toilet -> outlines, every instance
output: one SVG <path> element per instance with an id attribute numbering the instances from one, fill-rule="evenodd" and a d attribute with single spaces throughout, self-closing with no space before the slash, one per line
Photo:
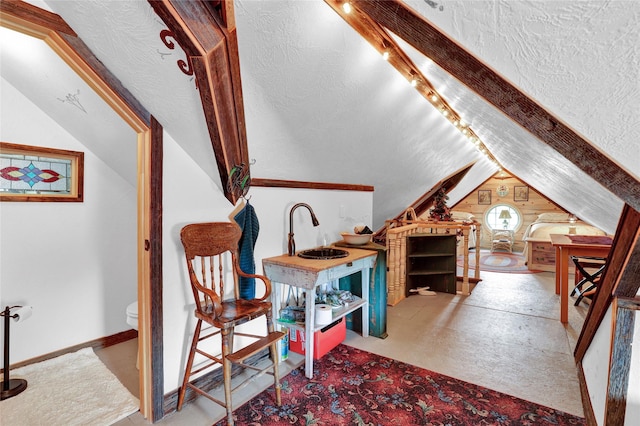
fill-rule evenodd
<path id="1" fill-rule="evenodd" d="M 138 330 L 138 302 L 136 301 L 127 306 L 126 311 L 126 321 L 133 329 Z"/>
<path id="2" fill-rule="evenodd" d="M 136 301 L 127 306 L 126 311 L 126 320 L 127 324 L 137 331 L 138 329 L 138 302 Z M 136 357 L 136 368 L 139 369 L 139 351 Z"/>

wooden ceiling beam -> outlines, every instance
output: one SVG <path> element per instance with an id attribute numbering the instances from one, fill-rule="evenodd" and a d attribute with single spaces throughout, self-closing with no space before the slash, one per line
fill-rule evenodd
<path id="1" fill-rule="evenodd" d="M 350 0 L 352 7 L 364 13 L 379 24 L 400 37 L 462 83 L 539 139 L 554 149 L 595 180 L 635 209 L 640 211 L 640 186 L 636 178 L 581 136 L 479 60 L 400 0 L 373 1 L 369 0 Z"/>
<path id="2" fill-rule="evenodd" d="M 150 4 L 167 26 L 175 39 L 189 57 L 193 68 L 214 153 L 225 197 L 233 204 L 242 196 L 244 189 L 229 183 L 232 177 L 237 177 L 236 172 L 241 165 L 248 178 L 249 165 L 237 39 L 232 0 L 224 0 L 220 2 L 167 0 L 149 0 Z"/>
<path id="3" fill-rule="evenodd" d="M 441 188 L 444 188 L 445 192 L 449 192 L 458 185 L 458 184 L 470 170 L 475 163 L 471 163 L 440 181 L 428 191 L 415 201 L 409 206 L 415 211 L 417 217 L 419 217 L 427 211 L 433 204 L 435 196 Z M 387 224 L 386 224 L 374 233 L 374 240 L 379 243 L 383 244 L 386 240 Z M 402 219 L 402 218 L 406 211 L 403 211 L 390 220 L 394 221 Z"/>
<path id="4" fill-rule="evenodd" d="M 20 0 L 2 0 L 0 3 L 0 19 L 5 20 L 1 15 L 5 13 L 11 15 L 12 19 L 5 23 L 8 27 L 13 27 L 12 23 L 22 21 L 28 23 L 27 26 L 33 28 L 34 25 L 42 28 L 47 33 L 51 31 L 76 37 L 77 35 L 71 27 L 58 15 L 35 6 Z"/>

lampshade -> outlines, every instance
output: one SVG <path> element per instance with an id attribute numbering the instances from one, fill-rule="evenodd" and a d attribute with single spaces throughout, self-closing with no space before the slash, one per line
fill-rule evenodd
<path id="1" fill-rule="evenodd" d="M 510 219 L 512 218 L 508 210 L 505 209 L 501 211 L 499 218 L 502 219 Z"/>

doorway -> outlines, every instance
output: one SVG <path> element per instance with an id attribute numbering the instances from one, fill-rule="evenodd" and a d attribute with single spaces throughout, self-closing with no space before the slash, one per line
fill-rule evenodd
<path id="1" fill-rule="evenodd" d="M 161 237 L 161 215 L 156 215 L 155 222 L 151 217 L 151 211 L 158 211 L 161 206 L 161 177 L 162 127 L 145 111 L 130 107 L 131 96 L 118 89 L 117 80 L 105 77 L 108 72 L 101 67 L 98 60 L 82 46 L 82 42 L 69 36 L 70 30 L 63 39 L 58 31 L 65 33 L 65 24 L 51 18 L 50 13 L 19 2 L 15 8 L 28 8 L 28 13 L 3 13 L 2 27 L 39 39 L 64 60 L 69 67 L 104 100 L 109 107 L 135 132 L 135 158 L 131 159 L 135 171 L 132 178 L 136 186 L 136 234 L 137 292 L 139 303 L 139 366 L 140 410 L 144 417 L 154 420 L 162 415 L 163 386 L 162 359 L 162 332 L 152 333 L 153 318 L 161 316 L 161 309 L 151 310 L 151 301 L 161 287 L 161 262 L 151 260 L 161 258 L 161 247 L 158 242 Z M 151 283 L 152 277 L 156 277 L 155 293 Z M 159 366 L 160 370 L 153 373 L 153 365 Z M 78 102 L 74 106 L 82 109 L 82 104 Z M 155 176 L 155 185 L 152 190 L 152 182 Z M 124 318 L 124 311 L 118 314 Z M 152 343 L 153 335 L 157 344 Z M 42 26 L 51 24 L 51 28 Z M 116 87 L 111 87 L 115 80 Z M 99 74 L 95 69 L 102 70 Z"/>

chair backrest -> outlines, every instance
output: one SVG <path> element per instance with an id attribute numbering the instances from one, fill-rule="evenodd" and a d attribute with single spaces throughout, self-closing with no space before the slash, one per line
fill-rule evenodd
<path id="1" fill-rule="evenodd" d="M 239 298 L 237 262 L 238 243 L 242 233 L 241 229 L 235 224 L 228 222 L 210 222 L 187 225 L 181 229 L 180 237 L 184 247 L 190 282 L 193 293 L 197 311 L 202 315 L 218 317 L 222 311 L 222 302 L 225 295 L 225 281 L 228 277 L 232 277 L 235 298 Z"/>
<path id="2" fill-rule="evenodd" d="M 513 231 L 509 230 L 494 229 L 492 232 L 492 239 L 495 240 L 504 240 L 513 243 Z"/>

